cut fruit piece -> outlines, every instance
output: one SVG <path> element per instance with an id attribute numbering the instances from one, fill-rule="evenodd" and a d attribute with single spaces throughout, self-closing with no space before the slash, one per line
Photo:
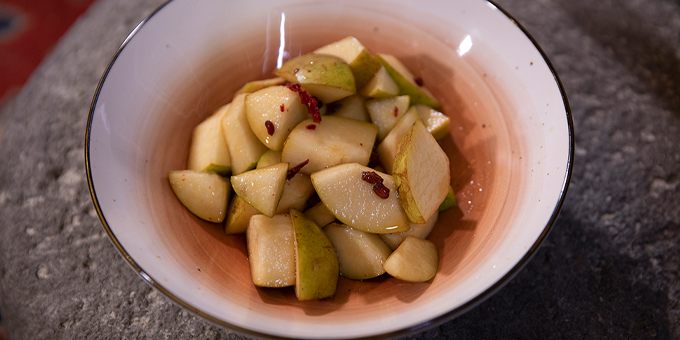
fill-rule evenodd
<path id="1" fill-rule="evenodd" d="M 230 201 L 227 217 L 225 221 L 225 234 L 240 234 L 246 232 L 250 218 L 254 215 L 261 213 L 237 194 Z"/>
<path id="2" fill-rule="evenodd" d="M 230 105 L 221 122 L 223 133 L 228 147 L 232 165 L 232 174 L 236 175 L 248 170 L 254 168 L 261 155 L 269 149 L 260 142 L 251 129 L 247 119 L 244 102 L 246 94 L 242 94 L 236 96 Z"/>
<path id="3" fill-rule="evenodd" d="M 383 166 L 388 174 L 392 174 L 393 163 L 398 151 L 399 145 L 416 120 L 420 119 L 417 110 L 412 106 L 401 118 L 389 133 L 377 147 L 376 151 Z"/>
<path id="4" fill-rule="evenodd" d="M 345 61 L 350 67 L 355 78 L 356 88 L 360 88 L 370 80 L 380 67 L 380 65 L 366 48 L 354 37 L 348 35 L 348 37 L 320 48 L 312 53 L 330 55 L 338 57 Z"/>
<path id="5" fill-rule="evenodd" d="M 438 264 L 438 255 L 436 246 L 432 242 L 412 236 L 408 236 L 401 244 L 387 259 L 383 264 L 383 266 L 387 273 L 398 279 L 410 282 L 424 282 L 430 280 L 436 275 Z"/>
<path id="6" fill-rule="evenodd" d="M 382 65 L 373 77 L 359 92 L 364 96 L 374 98 L 387 98 L 399 95 L 399 89 L 397 85 L 383 66 Z"/>
<path id="7" fill-rule="evenodd" d="M 365 100 L 362 96 L 358 94 L 354 94 L 339 101 L 325 106 L 325 107 L 329 107 L 329 114 L 333 114 L 334 116 L 350 118 L 366 122 L 371 122 L 370 117 L 366 109 Z"/>
<path id="8" fill-rule="evenodd" d="M 399 191 L 400 201 L 410 221 L 416 223 L 425 223 L 436 211 L 447 195 L 450 187 L 450 173 L 448 157 L 431 134 L 427 130 L 421 121 L 417 120 L 403 139 L 393 165 L 393 172 L 394 180 Z"/>
<path id="9" fill-rule="evenodd" d="M 366 106 L 372 121 L 379 128 L 378 135 L 379 140 L 383 140 L 400 119 L 407 111 L 409 107 L 409 96 L 398 96 L 389 98 L 368 100 Z"/>
<path id="10" fill-rule="evenodd" d="M 386 272 L 383 267 L 383 263 L 391 253 L 390 248 L 382 241 L 378 235 L 366 233 L 342 224 L 332 223 L 323 228 L 326 234 L 332 243 L 337 253 L 340 266 L 340 272 L 342 276 L 349 279 L 359 280 L 370 279 L 381 275 Z"/>
<path id="11" fill-rule="evenodd" d="M 270 217 L 274 215 L 279 201 L 281 197 L 286 180 L 288 168 L 288 163 L 280 163 L 266 167 L 252 170 L 231 177 L 231 183 L 235 193 L 255 208 L 264 214 Z"/>
<path id="12" fill-rule="evenodd" d="M 383 54 L 376 55 L 376 60 L 385 67 L 385 68 L 399 88 L 399 94 L 410 96 L 412 105 L 423 104 L 436 109 L 440 109 L 441 105 L 434 96 L 427 88 L 420 86 L 416 83 L 415 77 L 398 59 L 391 55 Z"/>
<path id="13" fill-rule="evenodd" d="M 194 128 L 192 137 L 187 166 L 188 170 L 204 171 L 215 172 L 223 176 L 229 176 L 231 171 L 231 162 L 229 152 L 221 127 L 221 120 L 230 105 L 228 104 L 218 109 L 215 113 Z"/>
<path id="14" fill-rule="evenodd" d="M 444 211 L 449 209 L 457 204 L 457 200 L 455 196 L 455 194 L 452 188 L 453 187 L 449 187 L 449 191 L 446 197 L 443 202 L 439 205 L 438 211 Z"/>
<path id="15" fill-rule="evenodd" d="M 372 169 L 355 163 L 336 166 L 316 172 L 311 176 L 312 182 L 321 200 L 328 209 L 343 223 L 359 230 L 372 233 L 385 233 L 400 232 L 409 230 L 409 222 L 399 201 L 392 177 L 386 174 L 376 172 Z M 382 185 L 389 190 L 387 198 L 382 198 L 373 189 L 376 184 L 362 179 L 363 172 L 377 174 L 382 180 Z"/>
<path id="16" fill-rule="evenodd" d="M 228 181 L 215 173 L 189 170 L 184 170 L 180 171 L 170 171 L 168 176 L 171 187 L 178 199 L 187 209 L 200 218 L 210 222 L 218 223 L 223 221 L 226 215 L 226 210 L 231 190 Z"/>
<path id="17" fill-rule="evenodd" d="M 283 192 L 275 213 L 280 214 L 288 213 L 290 209 L 303 210 L 308 199 L 314 192 L 310 177 L 307 175 L 298 173 L 290 179 L 285 181 Z"/>
<path id="18" fill-rule="evenodd" d="M 320 202 L 304 212 L 306 216 L 317 224 L 318 226 L 323 227 L 335 221 L 336 219 L 335 215 L 321 202 Z"/>
<path id="19" fill-rule="evenodd" d="M 429 235 L 434 227 L 437 221 L 438 217 L 438 212 L 434 212 L 436 213 L 424 224 L 410 223 L 410 230 L 405 232 L 386 234 L 379 234 L 380 238 L 393 250 L 397 249 L 400 244 L 409 236 L 413 236 L 422 239 L 426 239 Z"/>
<path id="20" fill-rule="evenodd" d="M 319 170 L 339 164 L 356 162 L 364 165 L 368 164 L 378 128 L 373 124 L 343 117 L 325 116 L 320 123 L 315 123 L 310 119 L 304 120 L 293 129 L 285 143 L 282 152 L 282 162 L 287 162 L 294 166 L 309 159 L 309 163 L 300 170 L 301 173 L 310 174 Z"/>
<path id="21" fill-rule="evenodd" d="M 276 164 L 281 162 L 281 151 L 268 150 L 268 151 L 263 154 L 260 158 L 257 163 L 256 168 L 262 168 L 271 165 Z"/>
<path id="22" fill-rule="evenodd" d="M 450 121 L 449 117 L 440 112 L 425 105 L 419 104 L 415 106 L 424 124 L 429 132 L 434 136 L 436 140 L 440 140 L 450 133 L 449 132 Z"/>
<path id="23" fill-rule="evenodd" d="M 271 218 L 263 215 L 254 215 L 250 219 L 246 234 L 248 257 L 253 283 L 259 287 L 269 287 L 273 288 L 293 286 L 295 282 L 295 240 L 294 229 L 289 215 L 276 215 Z"/>
<path id="24" fill-rule="evenodd" d="M 325 233 L 318 226 L 299 211 L 291 209 L 290 214 L 295 234 L 295 247 L 296 271 L 295 292 L 298 300 L 308 300 L 321 299 L 333 296 L 336 290 L 339 273 L 339 265 L 335 249 Z"/>
<path id="25" fill-rule="evenodd" d="M 289 82 L 300 84 L 304 90 L 325 103 L 333 102 L 348 96 L 356 92 L 355 80 L 351 70 L 348 64 L 340 58 L 328 55 L 306 54 L 290 60 L 283 64 L 280 69 L 273 71 L 276 75 L 282 77 Z"/>
<path id="26" fill-rule="evenodd" d="M 307 106 L 301 103 L 299 94 L 291 90 L 284 86 L 271 86 L 247 95 L 245 99 L 245 107 L 247 119 L 252 130 L 259 140 L 270 149 L 277 151 L 281 149 L 286 138 L 292 129 L 301 121 L 308 117 L 308 110 Z"/>
<path id="27" fill-rule="evenodd" d="M 246 83 L 235 95 L 243 94 L 252 93 L 267 87 L 279 85 L 283 85 L 286 80 L 280 77 L 275 77 L 275 78 L 253 81 Z"/>

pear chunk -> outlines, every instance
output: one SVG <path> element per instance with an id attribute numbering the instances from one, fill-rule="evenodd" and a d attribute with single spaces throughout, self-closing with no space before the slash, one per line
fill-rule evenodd
<path id="1" fill-rule="evenodd" d="M 247 95 L 245 99 L 245 104 L 246 114 L 250 127 L 257 138 L 266 146 L 270 149 L 277 151 L 281 149 L 286 138 L 292 129 L 301 121 L 308 117 L 308 110 L 307 106 L 301 103 L 299 94 L 291 90 L 284 86 L 271 86 Z"/>
<path id="2" fill-rule="evenodd" d="M 411 105 L 423 104 L 436 109 L 440 109 L 441 105 L 434 96 L 428 89 L 417 84 L 414 76 L 395 56 L 384 54 L 376 54 L 376 60 L 385 67 L 386 70 L 398 86 L 400 95 L 408 95 L 411 99 Z"/>
<path id="3" fill-rule="evenodd" d="M 323 227 L 335 221 L 336 219 L 335 215 L 331 212 L 328 209 L 323 203 L 324 202 L 319 202 L 314 206 L 308 209 L 304 212 L 306 216 L 317 224 L 318 226 Z"/>
<path id="4" fill-rule="evenodd" d="M 379 145 L 377 146 L 376 151 L 383 166 L 388 174 L 392 174 L 394 160 L 398 151 L 399 145 L 416 120 L 420 119 L 417 110 L 412 106 L 401 118 Z"/>
<path id="5" fill-rule="evenodd" d="M 434 212 L 436 213 L 424 224 L 410 223 L 410 230 L 405 232 L 385 234 L 379 234 L 380 238 L 393 250 L 397 249 L 400 244 L 409 236 L 413 236 L 418 238 L 425 239 L 428 237 L 435 225 L 438 219 L 438 212 Z"/>
<path id="6" fill-rule="evenodd" d="M 408 236 L 393 253 L 387 258 L 383 264 L 385 271 L 392 276 L 399 279 L 410 282 L 424 282 L 430 280 L 436 275 L 438 264 L 438 255 L 436 246 L 432 242 L 412 236 Z"/>
<path id="7" fill-rule="evenodd" d="M 259 159 L 268 149 L 257 137 L 251 129 L 246 115 L 245 106 L 245 98 L 246 94 L 242 94 L 236 96 L 230 105 L 221 122 L 224 137 L 228 146 L 232 164 L 232 174 L 236 175 L 250 169 L 254 168 Z"/>
<path id="8" fill-rule="evenodd" d="M 397 96 L 399 92 L 399 88 L 390 76 L 389 74 L 383 66 L 381 66 L 377 73 L 374 76 L 360 91 L 361 94 L 367 97 L 376 98 L 387 98 Z"/>
<path id="9" fill-rule="evenodd" d="M 217 223 L 222 222 L 226 215 L 226 210 L 229 197 L 231 191 L 228 181 L 215 173 L 209 172 L 186 170 L 180 171 L 170 171 L 168 176 L 170 184 L 179 201 L 194 214 L 200 218 L 210 222 Z"/>
<path id="10" fill-rule="evenodd" d="M 430 133 L 434 136 L 436 140 L 440 140 L 450 133 L 449 132 L 450 121 L 449 117 L 440 112 L 425 105 L 419 104 L 414 106 L 417 110 L 424 124 L 427 128 Z"/>
<path id="11" fill-rule="evenodd" d="M 333 112 L 328 112 L 335 116 L 355 119 L 366 122 L 371 122 L 370 117 L 366 109 L 365 100 L 362 96 L 358 94 L 354 94 L 339 101 L 325 106 L 324 107 L 333 106 Z"/>
<path id="12" fill-rule="evenodd" d="M 260 212 L 238 195 L 235 195 L 229 204 L 228 213 L 225 222 L 225 234 L 240 234 L 246 232 L 250 219 L 253 215 L 260 214 Z"/>
<path id="13" fill-rule="evenodd" d="M 285 185 L 288 168 L 288 163 L 279 163 L 267 167 L 251 170 L 231 177 L 231 183 L 235 193 L 259 211 L 270 217 L 274 215 Z"/>
<path id="14" fill-rule="evenodd" d="M 367 165 L 369 161 L 378 128 L 373 124 L 343 117 L 325 116 L 320 123 L 314 123 L 312 119 L 306 119 L 296 126 L 290 134 L 283 147 L 281 160 L 295 166 L 309 159 L 308 163 L 299 172 L 309 174 L 328 167 L 343 163 L 350 163 L 354 162 Z"/>
<path id="15" fill-rule="evenodd" d="M 336 290 L 339 273 L 339 265 L 337 256 L 332 244 L 324 232 L 301 212 L 291 209 L 290 214 L 295 234 L 295 247 L 296 269 L 295 294 L 299 300 L 308 300 L 321 299 L 333 296 Z"/>
<path id="16" fill-rule="evenodd" d="M 270 218 L 259 214 L 251 217 L 246 234 L 248 257 L 251 270 L 251 276 L 254 284 L 259 287 L 287 287 L 295 284 L 295 242 L 294 229 L 289 215 L 276 215 Z"/>
<path id="17" fill-rule="evenodd" d="M 457 204 L 457 200 L 455 194 L 452 187 L 449 187 L 449 191 L 446 197 L 443 202 L 439 205 L 438 211 L 444 211 L 449 209 Z"/>
<path id="18" fill-rule="evenodd" d="M 276 212 L 278 214 L 288 213 L 290 209 L 303 210 L 308 199 L 315 192 L 309 176 L 301 173 L 298 173 L 290 179 L 285 181 L 282 195 L 277 207 Z"/>
<path id="19" fill-rule="evenodd" d="M 316 172 L 311 176 L 312 182 L 321 200 L 328 209 L 343 223 L 361 231 L 373 233 L 388 233 L 405 231 L 409 230 L 409 221 L 397 197 L 396 188 L 391 175 L 377 172 L 373 169 L 354 163 L 336 166 Z M 373 189 L 374 185 L 362 179 L 364 172 L 378 174 L 382 179 L 382 183 L 389 191 L 388 197 L 383 199 Z"/>
<path id="20" fill-rule="evenodd" d="M 248 82 L 240 89 L 239 89 L 235 95 L 243 94 L 252 93 L 270 86 L 283 85 L 286 80 L 280 77 L 276 77 L 274 78 L 262 80 L 259 80 Z"/>
<path id="21" fill-rule="evenodd" d="M 283 78 L 289 82 L 300 84 L 302 88 L 325 103 L 333 102 L 348 96 L 356 92 L 355 80 L 350 67 L 347 63 L 338 57 L 328 55 L 306 54 L 290 60 L 283 64 L 280 69 L 274 71 L 275 75 Z"/>
<path id="22" fill-rule="evenodd" d="M 257 163 L 256 168 L 261 168 L 275 164 L 280 163 L 281 161 L 281 151 L 268 150 L 261 156 Z"/>
<path id="23" fill-rule="evenodd" d="M 379 128 L 378 135 L 379 140 L 383 140 L 386 136 L 396 124 L 402 116 L 406 113 L 409 108 L 409 96 L 398 96 L 384 99 L 375 99 L 366 101 L 366 106 L 372 121 Z"/>
<path id="24" fill-rule="evenodd" d="M 380 65 L 366 48 L 355 38 L 355 37 L 349 36 L 342 40 L 329 44 L 314 51 L 315 54 L 325 54 L 338 57 L 345 61 L 350 67 L 355 79 L 356 87 L 360 88 L 369 81 L 380 67 Z"/>
<path id="25" fill-rule="evenodd" d="M 410 221 L 416 223 L 423 224 L 435 213 L 448 194 L 450 185 L 450 170 L 448 157 L 431 134 L 427 130 L 421 121 L 417 120 L 403 139 L 401 143 L 393 165 L 393 174 L 395 183 L 398 188 L 401 203 Z"/>
<path id="26" fill-rule="evenodd" d="M 194 128 L 192 136 L 192 140 L 188 160 L 187 169 L 191 170 L 215 172 L 223 176 L 228 176 L 231 171 L 231 161 L 229 153 L 221 127 L 221 120 L 228 109 L 229 103 L 218 109 L 215 113 Z"/>
<path id="27" fill-rule="evenodd" d="M 332 223 L 323 228 L 325 232 L 331 241 L 337 253 L 340 266 L 340 272 L 342 276 L 349 279 L 359 280 L 370 279 L 381 275 L 386 272 L 383 267 L 383 263 L 391 253 L 390 248 L 375 234 L 371 234 L 360 231 L 345 225 L 336 223 Z"/>

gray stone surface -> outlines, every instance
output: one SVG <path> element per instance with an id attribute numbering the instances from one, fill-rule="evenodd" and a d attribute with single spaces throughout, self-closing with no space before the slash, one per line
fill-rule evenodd
<path id="1" fill-rule="evenodd" d="M 544 245 L 528 265 L 502 290 L 463 316 L 410 338 L 415 339 L 586 338 L 605 339 L 680 338 L 680 193 L 680 5 L 679 1 L 497 0 L 498 4 L 518 19 L 546 51 L 563 82 L 571 104 L 576 132 L 575 166 L 570 188 L 561 216 Z M 61 339 L 174 338 L 221 339 L 240 337 L 182 310 L 145 284 L 127 265 L 109 242 L 94 212 L 86 185 L 83 157 L 85 123 L 93 91 L 112 54 L 126 34 L 161 1 L 157 0 L 101 0 L 73 27 L 13 101 L 1 110 L 0 131 L 0 312 L 11 339 Z"/>

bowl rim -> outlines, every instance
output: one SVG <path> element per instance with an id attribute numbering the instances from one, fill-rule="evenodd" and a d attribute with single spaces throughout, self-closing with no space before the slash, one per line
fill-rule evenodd
<path id="1" fill-rule="evenodd" d="M 376 339 L 409 336 L 440 325 L 461 315 L 480 304 L 492 296 L 514 278 L 534 256 L 554 226 L 565 201 L 573 170 L 575 144 L 573 119 L 571 109 L 562 83 L 554 67 L 544 51 L 530 33 L 507 11 L 492 0 L 482 0 L 499 11 L 526 36 L 539 53 L 548 67 L 560 92 L 565 110 L 568 130 L 569 149 L 565 176 L 562 183 L 559 198 L 543 231 L 524 255 L 510 270 L 487 289 L 463 304 L 430 320 L 414 326 L 403 328 L 386 333 L 362 338 L 367 339 Z M 289 338 L 255 331 L 237 326 L 212 316 L 204 312 L 184 301 L 170 292 L 162 285 L 149 276 L 131 257 L 113 233 L 102 211 L 94 186 L 90 161 L 90 143 L 91 129 L 97 103 L 103 84 L 117 59 L 129 42 L 143 26 L 173 0 L 167 0 L 155 9 L 137 24 L 120 45 L 108 64 L 97 85 L 90 107 L 86 126 L 84 154 L 84 158 L 88 188 L 93 204 L 99 219 L 111 242 L 130 267 L 148 284 L 159 291 L 175 303 L 214 324 L 242 334 L 260 338 L 285 339 Z"/>

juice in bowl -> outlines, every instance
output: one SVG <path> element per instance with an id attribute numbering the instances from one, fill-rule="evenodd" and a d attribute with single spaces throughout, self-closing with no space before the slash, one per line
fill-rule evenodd
<path id="1" fill-rule="evenodd" d="M 115 246 L 141 276 L 176 302 L 210 320 L 247 334 L 301 338 L 356 337 L 409 334 L 455 317 L 485 299 L 507 282 L 529 259 L 546 236 L 559 211 L 571 171 L 573 133 L 566 97 L 546 58 L 525 33 L 491 3 L 471 0 L 453 3 L 425 2 L 415 5 L 404 2 L 305 3 L 291 2 L 224 3 L 210 0 L 199 4 L 176 0 L 161 7 L 133 32 L 119 51 L 102 80 L 93 103 L 87 137 L 87 167 L 91 191 L 101 219 Z M 436 245 L 439 261 L 436 277 L 424 283 L 409 283 L 385 275 L 362 281 L 340 278 L 333 298 L 299 302 L 293 288 L 256 288 L 252 281 L 245 236 L 225 235 L 223 225 L 203 221 L 181 206 L 168 182 L 168 171 L 186 169 L 193 128 L 230 100 L 247 81 L 272 78 L 272 72 L 286 61 L 348 36 L 354 36 L 372 52 L 394 55 L 430 89 L 451 121 L 448 135 L 439 142 L 450 161 L 451 184 L 459 204 L 441 213 L 429 239 Z"/>

